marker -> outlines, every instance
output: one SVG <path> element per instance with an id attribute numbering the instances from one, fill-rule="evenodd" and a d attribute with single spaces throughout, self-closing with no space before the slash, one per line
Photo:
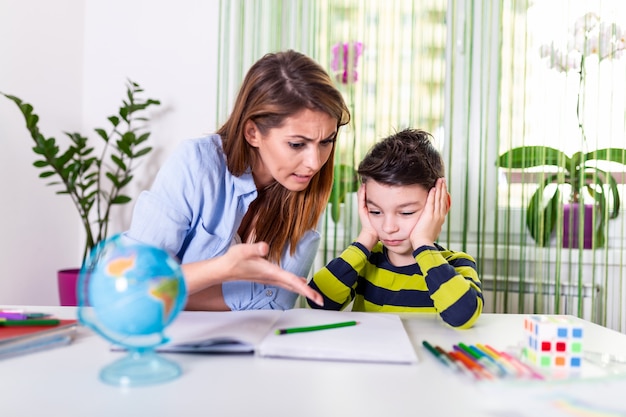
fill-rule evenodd
<path id="1" fill-rule="evenodd" d="M 4 311 L 0 311 L 0 318 L 2 318 L 12 320 L 24 320 L 28 318 L 27 314 L 16 312 Z"/>
<path id="2" fill-rule="evenodd" d="M 507 375 L 513 376 L 517 377 L 524 376 L 526 372 L 507 360 L 503 357 L 496 351 L 483 344 L 477 344 L 476 347 L 482 352 L 493 359 L 496 362 L 503 368 L 506 370 Z"/>
<path id="3" fill-rule="evenodd" d="M 308 332 L 322 330 L 338 328 L 358 325 L 360 323 L 356 321 L 348 321 L 346 322 L 342 322 L 323 325 L 310 326 L 306 327 L 300 327 L 281 329 L 276 329 L 276 334 L 280 335 L 287 334 L 304 332 Z"/>
<path id="4" fill-rule="evenodd" d="M 37 319 L 15 320 L 11 320 L 4 318 L 0 318 L 0 326 L 54 326 L 60 324 L 60 319 Z"/>
<path id="5" fill-rule="evenodd" d="M 493 379 L 498 374 L 494 374 L 492 370 L 485 366 L 485 362 L 481 362 L 476 358 L 476 354 L 470 351 L 466 345 L 461 343 L 453 346 L 453 347 L 458 354 L 459 359 L 465 359 L 464 363 L 471 363 L 474 365 L 474 369 L 483 376 L 489 379 Z"/>
<path id="6" fill-rule="evenodd" d="M 445 365 L 447 367 L 451 369 L 453 368 L 457 369 L 454 363 L 450 361 L 450 360 L 445 353 L 443 355 L 437 348 L 433 347 L 430 343 L 425 340 L 423 340 L 422 344 L 427 350 L 435 356 L 435 358 Z"/>
<path id="7" fill-rule="evenodd" d="M 511 375 L 504 366 L 503 366 L 497 361 L 485 352 L 484 352 L 476 346 L 472 345 L 466 346 L 470 351 L 474 353 L 478 361 L 482 364 L 491 372 L 500 377 L 507 377 Z"/>
<path id="8" fill-rule="evenodd" d="M 51 315 L 47 313 L 29 313 L 22 310 L 0 310 L 0 318 L 5 318 L 13 320 L 22 320 L 36 318 L 43 318 Z"/>
<path id="9" fill-rule="evenodd" d="M 475 375 L 457 359 L 451 355 L 446 351 L 442 348 L 438 346 L 435 346 L 435 348 L 439 353 L 443 355 L 450 361 L 457 371 L 465 374 L 470 377 L 475 377 Z"/>
<path id="10" fill-rule="evenodd" d="M 43 318 L 51 316 L 51 314 L 47 313 L 25 313 L 26 317 L 29 319 L 39 318 Z"/>
<path id="11" fill-rule="evenodd" d="M 517 358 L 505 352 L 500 352 L 502 356 L 512 362 L 520 365 L 523 369 L 529 373 L 531 377 L 535 379 L 543 380 L 545 379 L 543 375 L 539 373 L 534 370 L 528 365 L 521 361 Z"/>
<path id="12" fill-rule="evenodd" d="M 517 358 L 511 355 L 504 351 L 498 351 L 490 346 L 489 345 L 485 345 L 487 349 L 494 352 L 498 354 L 517 368 L 522 370 L 523 373 L 529 374 L 532 378 L 541 380 L 545 379 L 543 375 L 535 371 L 533 368 L 521 361 Z"/>
<path id="13" fill-rule="evenodd" d="M 480 353 L 463 343 L 460 343 L 457 345 L 459 350 L 466 354 L 472 359 L 478 363 L 482 368 L 492 375 L 496 377 L 500 377 L 501 373 L 494 364 L 489 362 L 489 360 L 483 357 Z"/>
<path id="14" fill-rule="evenodd" d="M 449 353 L 450 356 L 452 357 L 464 366 L 473 374 L 475 379 L 479 380 L 485 378 L 485 377 L 490 378 L 492 377 L 491 374 L 485 373 L 483 368 L 461 351 L 456 350 Z"/>

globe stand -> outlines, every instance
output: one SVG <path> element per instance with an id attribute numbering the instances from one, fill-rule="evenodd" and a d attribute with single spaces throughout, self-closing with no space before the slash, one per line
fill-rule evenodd
<path id="1" fill-rule="evenodd" d="M 169 381 L 179 377 L 182 373 L 180 366 L 174 362 L 164 358 L 157 354 L 154 349 L 142 348 L 138 349 L 134 348 L 124 357 L 103 368 L 100 373 L 100 379 L 104 382 L 111 385 L 124 387 L 148 385 L 161 383 Z"/>

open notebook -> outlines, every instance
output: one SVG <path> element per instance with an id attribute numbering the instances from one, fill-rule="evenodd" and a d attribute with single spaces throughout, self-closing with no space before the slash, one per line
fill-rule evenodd
<path id="1" fill-rule="evenodd" d="M 254 353 L 262 357 L 367 362 L 375 362 L 413 364 L 417 362 L 417 356 L 398 315 L 379 313 L 343 312 L 306 309 L 282 310 L 269 310 L 218 312 L 182 312 L 166 331 L 166 335 L 170 337 L 170 342 L 157 349 L 162 352 L 223 353 Z M 359 325 L 324 330 L 280 335 L 275 333 L 277 329 L 322 325 L 348 321 L 357 320 Z"/>

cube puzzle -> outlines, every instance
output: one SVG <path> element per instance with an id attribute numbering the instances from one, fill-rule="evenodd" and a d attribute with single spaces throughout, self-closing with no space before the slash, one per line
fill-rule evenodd
<path id="1" fill-rule="evenodd" d="M 582 353 L 583 330 L 582 326 L 570 317 L 558 315 L 528 315 L 524 321 L 524 330 L 526 339 L 523 357 L 530 363 L 541 368 L 560 369 L 572 369 L 581 368 L 583 351 Z"/>

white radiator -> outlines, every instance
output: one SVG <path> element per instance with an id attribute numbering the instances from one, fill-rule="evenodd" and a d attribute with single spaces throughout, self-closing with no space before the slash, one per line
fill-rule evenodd
<path id="1" fill-rule="evenodd" d="M 593 322 L 602 322 L 601 288 L 599 285 L 583 284 L 582 289 L 582 310 L 580 315 L 578 309 L 579 297 L 577 284 L 568 283 L 560 283 L 560 299 L 558 312 L 556 306 L 556 284 L 552 282 L 546 282 L 539 285 L 530 280 L 522 282 L 516 277 L 494 279 L 493 277 L 481 276 L 484 301 L 484 312 L 500 313 L 545 314 L 571 314 Z"/>

